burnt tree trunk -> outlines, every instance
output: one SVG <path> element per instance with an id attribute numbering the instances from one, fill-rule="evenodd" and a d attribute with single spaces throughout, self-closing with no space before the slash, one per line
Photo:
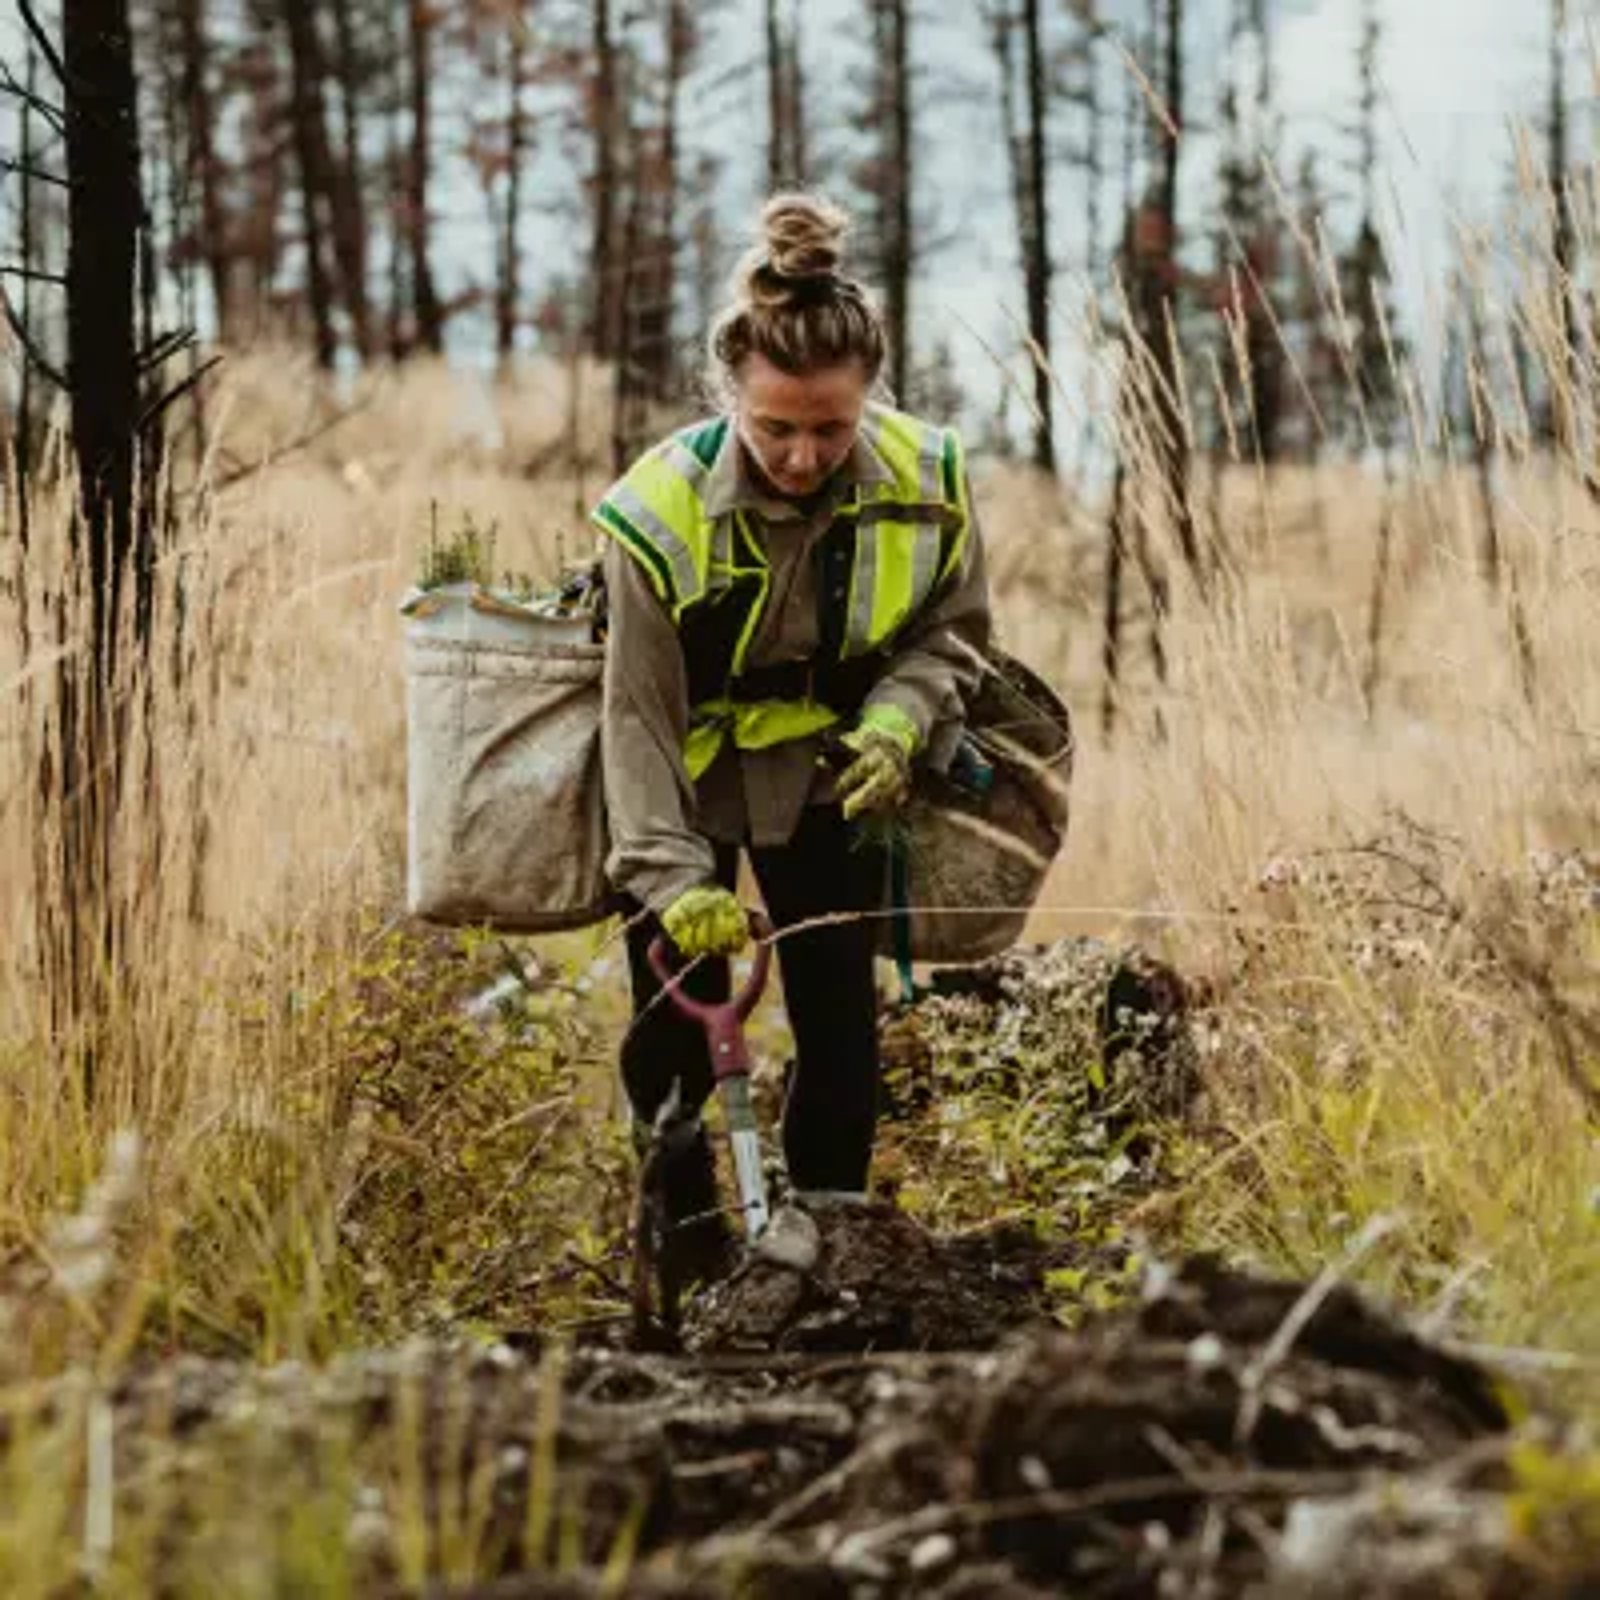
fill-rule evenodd
<path id="1" fill-rule="evenodd" d="M 800 0 L 796 0 L 791 13 L 788 34 L 788 65 L 786 107 L 789 121 L 788 144 L 794 182 L 803 185 L 809 181 L 809 163 L 804 64 L 802 45 L 802 26 L 803 12 Z"/>
<path id="2" fill-rule="evenodd" d="M 87 628 L 87 651 L 69 656 L 61 668 L 55 769 L 46 774 L 47 802 L 55 806 L 60 828 L 58 923 L 48 959 L 57 1024 L 91 1023 L 101 1014 L 118 955 L 114 843 L 118 801 L 127 760 L 127 720 L 120 710 L 124 605 L 130 580 L 134 589 L 132 644 L 139 655 L 150 649 L 149 593 L 155 567 L 152 508 L 136 506 L 140 397 L 136 294 L 143 209 L 133 55 L 127 0 L 64 0 L 61 16 L 69 229 L 66 281 L 67 364 L 72 442 L 79 479 L 79 507 L 71 544 Z M 93 1040 L 79 1037 L 85 1094 L 93 1094 L 96 1055 Z M 64 597 L 57 611 L 65 632 L 72 624 L 73 601 Z"/>
<path id="3" fill-rule="evenodd" d="M 1551 260 L 1560 346 L 1550 364 L 1549 434 L 1558 451 L 1574 449 L 1577 443 L 1576 388 L 1581 370 L 1578 291 L 1574 278 L 1575 232 L 1569 171 L 1569 149 L 1565 75 L 1566 0 L 1552 0 L 1549 40 L 1548 176 L 1551 189 Z"/>
<path id="4" fill-rule="evenodd" d="M 284 171 L 287 155 L 280 133 L 282 91 L 279 66 L 271 35 L 274 26 L 269 15 L 256 19 L 258 30 L 241 51 L 240 70 L 245 89 L 246 103 L 242 136 L 245 196 L 237 214 L 237 247 L 234 258 L 248 271 L 246 283 L 233 283 L 236 317 L 247 309 L 250 316 L 249 334 L 277 333 L 270 308 L 281 259 L 280 217 L 287 188 Z"/>
<path id="5" fill-rule="evenodd" d="M 429 197 L 431 173 L 432 37 L 436 21 L 427 0 L 410 0 L 408 11 L 410 49 L 412 137 L 409 171 L 410 185 L 408 215 L 416 342 L 432 354 L 443 354 L 443 316 L 431 267 Z"/>
<path id="6" fill-rule="evenodd" d="M 910 73 L 909 0 L 871 0 L 877 89 L 869 120 L 881 128 L 874 183 L 878 201 L 878 232 L 888 350 L 888 380 L 897 404 L 906 405 L 910 363 L 909 310 L 914 247 L 912 199 L 915 167 L 912 148 L 913 130 Z"/>
<path id="7" fill-rule="evenodd" d="M 1157 415 L 1155 429 L 1167 504 L 1179 548 L 1198 585 L 1204 586 L 1205 574 L 1190 494 L 1188 441 L 1178 393 L 1180 380 L 1174 340 L 1176 324 L 1178 183 L 1183 124 L 1183 0 L 1167 0 L 1165 26 L 1164 99 L 1168 126 L 1162 130 L 1160 167 L 1156 193 L 1159 245 L 1145 277 L 1145 335 L 1160 378 L 1154 398 Z"/>
<path id="8" fill-rule="evenodd" d="M 23 659 L 27 660 L 30 644 L 29 594 L 26 564 L 32 529 L 31 485 L 33 468 L 35 363 L 28 351 L 24 350 L 19 370 L 13 444 L 18 561 L 16 575 Z M 30 342 L 35 336 L 33 295 L 35 267 L 33 101 L 37 96 L 37 58 L 32 50 L 28 51 L 25 70 L 25 94 L 19 106 L 19 185 L 18 252 L 23 274 L 19 287 L 21 336 Z"/>
<path id="9" fill-rule="evenodd" d="M 790 181 L 793 168 L 788 142 L 789 121 L 787 109 L 788 89 L 788 55 L 783 31 L 779 0 L 764 0 L 765 61 L 768 117 L 767 184 L 769 192 L 777 192 Z"/>
<path id="10" fill-rule="evenodd" d="M 311 0 L 283 0 L 282 13 L 290 46 L 292 91 L 291 108 L 293 140 L 300 182 L 302 231 L 307 288 L 318 366 L 331 372 L 337 360 L 338 341 L 333 319 L 333 287 L 326 257 L 325 203 L 331 188 L 322 87 L 323 65 Z"/>
<path id="11" fill-rule="evenodd" d="M 400 19 L 390 7 L 383 11 L 386 84 L 385 144 L 384 161 L 388 225 L 385 335 L 390 362 L 398 364 L 409 354 L 413 340 L 411 325 L 412 298 L 408 279 L 411 229 L 408 220 L 411 189 L 405 120 L 408 98 L 406 54 Z"/>
<path id="12" fill-rule="evenodd" d="M 594 77 L 589 101 L 595 156 L 592 186 L 592 230 L 590 254 L 590 281 L 592 286 L 591 343 L 595 356 L 603 361 L 617 358 L 622 340 L 621 313 L 625 264 L 618 255 L 619 192 L 617 45 L 612 23 L 611 0 L 594 0 L 592 46 L 594 58 Z"/>
<path id="13" fill-rule="evenodd" d="M 1056 470 L 1049 318 L 1051 275 L 1047 178 L 1048 104 L 1042 44 L 1039 0 L 1023 0 L 1022 18 L 1026 67 L 1027 107 L 1027 202 L 1023 234 L 1023 247 L 1028 326 L 1034 375 L 1035 408 L 1033 458 L 1036 467 L 1053 475 Z"/>
<path id="14" fill-rule="evenodd" d="M 678 229 L 680 145 L 679 129 L 682 88 L 694 50 L 693 17 L 686 0 L 667 0 L 664 17 L 662 104 L 658 154 L 647 175 L 637 157 L 633 162 L 634 184 L 641 197 L 640 217 L 651 219 L 636 243 L 645 258 L 634 278 L 628 313 L 633 321 L 632 345 L 639 378 L 656 401 L 667 401 L 672 394 L 675 364 L 673 343 Z"/>
<path id="15" fill-rule="evenodd" d="M 332 176 L 334 236 L 354 344 L 363 363 L 371 359 L 374 347 L 371 301 L 367 278 L 369 235 L 360 141 L 360 112 L 363 90 L 352 0 L 333 0 L 336 45 L 336 75 L 339 88 L 341 146 Z"/>
<path id="16" fill-rule="evenodd" d="M 508 370 L 514 354 L 521 299 L 521 256 L 519 234 L 525 164 L 529 141 L 525 97 L 527 66 L 527 27 L 519 14 L 509 21 L 508 88 L 506 143 L 506 177 L 500 226 L 499 257 L 495 300 L 497 357 L 502 371 Z"/>
<path id="17" fill-rule="evenodd" d="M 1104 575 L 1102 641 L 1102 661 L 1103 673 L 1100 718 L 1102 736 L 1108 746 L 1113 738 L 1120 697 L 1123 591 L 1127 552 L 1126 518 L 1127 502 L 1125 456 L 1120 452 L 1116 464 L 1107 529 L 1106 565 Z"/>
<path id="18" fill-rule="evenodd" d="M 229 227 L 222 192 L 222 171 L 215 143 L 216 109 L 211 86 L 211 45 L 206 23 L 206 0 L 178 0 L 177 13 L 180 52 L 182 60 L 180 91 L 186 125 L 188 175 L 198 192 L 200 213 L 200 236 L 196 242 L 210 283 L 217 340 L 226 343 L 233 331 L 233 302 Z"/>

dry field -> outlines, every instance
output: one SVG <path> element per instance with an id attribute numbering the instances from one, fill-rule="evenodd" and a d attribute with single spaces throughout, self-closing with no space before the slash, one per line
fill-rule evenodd
<path id="1" fill-rule="evenodd" d="M 397 611 L 433 527 L 493 526 L 504 565 L 540 575 L 589 548 L 580 509 L 604 484 L 603 382 L 535 368 L 498 391 L 425 366 L 378 376 L 331 400 L 295 356 L 235 359 L 215 389 L 204 459 L 179 444 L 180 520 L 162 589 L 185 591 L 182 689 L 158 694 L 156 807 L 129 820 L 124 862 L 139 899 L 91 1105 L 53 1054 L 34 959 L 39 729 L 51 692 L 48 644 L 24 658 L 8 624 L 0 744 L 0 915 L 11 952 L 0 1002 L 1 1379 L 14 1396 L 69 1368 L 109 1376 L 163 1347 L 307 1360 L 448 1319 L 470 1324 L 522 1282 L 538 1310 L 573 1316 L 608 1298 L 594 1272 L 618 1218 L 620 1156 L 570 1119 L 578 1085 L 597 1101 L 623 1004 L 610 931 L 551 941 L 540 959 L 582 985 L 537 995 L 540 1045 L 506 1048 L 454 1022 L 453 1002 L 494 970 L 494 949 L 446 956 L 402 932 L 404 747 Z M 1037 911 L 1036 934 L 1138 939 L 1174 961 L 1205 997 L 1206 1110 L 1170 1200 L 1153 1209 L 1161 1236 L 1304 1274 L 1336 1261 L 1463 1341 L 1513 1348 L 1587 1405 L 1600 1348 L 1600 1141 L 1584 1082 L 1600 1082 L 1600 509 L 1569 470 L 1537 459 L 1496 471 L 1505 571 L 1498 593 L 1479 574 L 1482 505 L 1471 469 L 1407 463 L 1395 494 L 1375 666 L 1371 616 L 1386 491 L 1376 469 L 1234 469 L 1199 495 L 1229 561 L 1204 600 L 1173 561 L 1165 685 L 1151 667 L 1147 596 L 1131 577 L 1122 705 L 1112 741 L 1099 731 L 1103 511 L 1010 468 L 979 464 L 978 487 L 1003 641 L 1064 689 L 1081 733 L 1071 838 Z M 78 1557 L 74 1485 L 94 1452 L 76 1435 L 10 1451 L 0 1522 L 0 1587 L 45 1594 Z M 8 590 L 47 641 L 39 579 L 65 538 L 60 502 L 39 506 L 32 577 Z M 53 1537 L 66 1553 L 22 1582 Z"/>

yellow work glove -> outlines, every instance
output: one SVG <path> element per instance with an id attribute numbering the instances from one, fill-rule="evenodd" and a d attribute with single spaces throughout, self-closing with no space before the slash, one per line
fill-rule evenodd
<path id="1" fill-rule="evenodd" d="M 856 727 L 841 737 L 841 743 L 858 757 L 836 780 L 836 789 L 846 820 L 867 812 L 889 811 L 899 806 L 909 795 L 911 760 L 921 739 L 916 726 L 908 714 L 891 704 L 877 704 L 866 707 Z"/>
<path id="2" fill-rule="evenodd" d="M 662 926 L 674 945 L 685 957 L 722 956 L 736 953 L 747 944 L 749 937 L 748 920 L 744 909 L 732 892 L 719 886 L 701 886 L 685 891 L 670 903 L 661 916 Z"/>

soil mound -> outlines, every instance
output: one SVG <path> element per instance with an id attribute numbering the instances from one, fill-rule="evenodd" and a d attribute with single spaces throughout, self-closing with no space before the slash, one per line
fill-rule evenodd
<path id="1" fill-rule="evenodd" d="M 814 1213 L 821 1244 L 816 1264 L 805 1271 L 753 1256 L 730 1278 L 710 1289 L 689 1308 L 685 1326 L 687 1348 L 698 1353 L 741 1351 L 984 1350 L 1021 1325 L 1045 1315 L 1045 1272 L 1057 1256 L 1023 1225 L 1005 1225 L 939 1238 L 891 1205 L 827 1205 Z"/>
<path id="2" fill-rule="evenodd" d="M 357 1594 L 404 1594 L 383 1529 L 408 1513 L 393 1497 L 420 1472 L 428 1515 L 453 1528 L 478 1515 L 499 1578 L 428 1589 L 439 1600 L 741 1595 L 746 1600 L 920 1596 L 950 1600 L 1068 1593 L 1091 1600 L 1297 1596 L 1551 1595 L 1575 1592 L 1534 1539 L 1514 1505 L 1510 1424 L 1493 1378 L 1344 1289 L 1263 1281 L 1202 1260 L 1150 1273 L 1140 1304 L 1070 1331 L 1040 1322 L 1021 1268 L 1011 1306 L 1022 1322 L 991 1351 L 934 1351 L 931 1340 L 998 1332 L 967 1304 L 984 1273 L 1013 1270 L 1015 1239 L 938 1241 L 881 1211 L 841 1210 L 828 1220 L 818 1272 L 831 1286 L 762 1321 L 754 1272 L 696 1311 L 701 1348 L 684 1356 L 436 1344 L 273 1375 L 218 1363 L 129 1385 L 118 1399 L 118 1482 L 182 1505 L 185 1478 L 217 1488 L 240 1453 L 240 1429 L 270 1427 L 286 1485 L 317 1473 L 315 1440 L 335 1436 L 351 1461 L 413 1460 L 411 1473 L 375 1466 L 360 1492 Z M 877 1331 L 924 1348 L 896 1353 L 858 1348 L 868 1323 L 841 1318 L 842 1287 L 876 1271 L 897 1308 Z M 569 1530 L 561 1558 L 526 1543 L 536 1527 Z M 738 1349 L 775 1325 L 782 1349 Z M 921 1309 L 900 1292 L 915 1281 L 926 1285 Z M 150 1443 L 155 1418 L 168 1423 L 163 1449 Z"/>

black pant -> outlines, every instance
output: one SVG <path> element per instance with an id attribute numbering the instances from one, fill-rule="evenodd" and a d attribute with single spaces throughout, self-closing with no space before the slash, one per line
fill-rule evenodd
<path id="1" fill-rule="evenodd" d="M 791 1183 L 801 1189 L 865 1190 L 873 1140 L 879 1081 L 874 953 L 879 925 L 867 916 L 820 926 L 778 939 L 777 950 L 797 1058 L 783 1113 L 783 1145 Z M 778 930 L 831 913 L 877 910 L 881 906 L 884 868 L 882 849 L 863 843 L 835 806 L 810 806 L 788 845 L 748 849 L 769 917 Z M 713 1091 L 713 1076 L 703 1030 L 663 998 L 646 956 L 650 942 L 661 930 L 655 917 L 645 916 L 632 923 L 627 940 L 636 1019 L 620 1052 L 624 1080 L 635 1114 L 649 1123 L 677 1083 L 684 1109 L 697 1110 Z M 730 994 L 728 962 L 705 959 L 684 980 L 688 992 L 715 1002 Z M 735 886 L 738 852 L 734 846 L 716 846 L 718 880 L 728 888 Z"/>

